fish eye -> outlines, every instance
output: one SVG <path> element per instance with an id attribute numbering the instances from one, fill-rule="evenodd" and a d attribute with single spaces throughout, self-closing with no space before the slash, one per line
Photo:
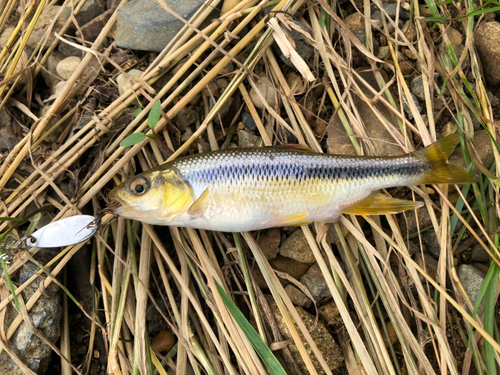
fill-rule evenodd
<path id="1" fill-rule="evenodd" d="M 143 178 L 139 178 L 139 179 L 133 181 L 130 185 L 130 190 L 136 195 L 141 195 L 145 193 L 148 189 L 148 182 L 147 180 Z"/>

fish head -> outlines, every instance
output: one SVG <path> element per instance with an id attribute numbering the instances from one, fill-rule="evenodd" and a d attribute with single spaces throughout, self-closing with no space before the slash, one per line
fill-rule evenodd
<path id="1" fill-rule="evenodd" d="M 168 222 L 172 220 L 181 213 L 187 210 L 193 201 L 193 192 L 191 187 L 187 181 L 180 177 L 178 171 L 173 168 L 146 172 L 136 176 L 114 188 L 109 194 L 110 201 L 119 203 L 120 207 L 116 208 L 114 212 L 119 215 L 126 218 L 147 222 L 161 221 Z"/>

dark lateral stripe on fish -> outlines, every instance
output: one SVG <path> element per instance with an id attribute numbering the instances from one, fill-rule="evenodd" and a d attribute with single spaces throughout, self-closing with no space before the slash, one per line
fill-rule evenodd
<path id="1" fill-rule="evenodd" d="M 286 164 L 272 165 L 268 164 L 228 165 L 224 165 L 199 171 L 193 171 L 185 175 L 188 180 L 214 182 L 227 180 L 238 180 L 244 178 L 262 178 L 266 179 L 285 178 L 300 180 L 319 179 L 335 180 L 340 179 L 345 179 L 349 180 L 353 179 L 378 177 L 392 175 L 396 174 L 402 176 L 412 176 L 423 172 L 424 168 L 424 164 L 416 159 L 409 163 L 398 163 L 395 159 L 395 163 L 389 165 L 385 162 L 378 165 L 372 161 L 370 166 L 365 162 L 358 163 L 349 166 L 315 165 L 308 166 L 293 164 Z"/>

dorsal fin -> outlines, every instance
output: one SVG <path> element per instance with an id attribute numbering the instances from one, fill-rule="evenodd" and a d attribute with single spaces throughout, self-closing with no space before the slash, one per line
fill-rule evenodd
<path id="1" fill-rule="evenodd" d="M 314 152 L 315 152 L 314 150 L 309 147 L 301 145 L 295 144 L 284 144 L 279 147 L 282 147 L 293 148 L 301 151 Z"/>

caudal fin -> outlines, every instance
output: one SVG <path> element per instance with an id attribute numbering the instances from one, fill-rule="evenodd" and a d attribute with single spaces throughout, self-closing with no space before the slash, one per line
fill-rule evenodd
<path id="1" fill-rule="evenodd" d="M 477 178 L 474 174 L 472 170 L 468 170 L 463 168 L 448 164 L 447 160 L 459 142 L 460 138 L 460 135 L 455 133 L 440 140 L 415 153 L 415 154 L 430 167 L 425 174 L 421 183 L 426 184 L 436 184 L 440 183 L 453 184 L 463 184 L 476 182 Z"/>

